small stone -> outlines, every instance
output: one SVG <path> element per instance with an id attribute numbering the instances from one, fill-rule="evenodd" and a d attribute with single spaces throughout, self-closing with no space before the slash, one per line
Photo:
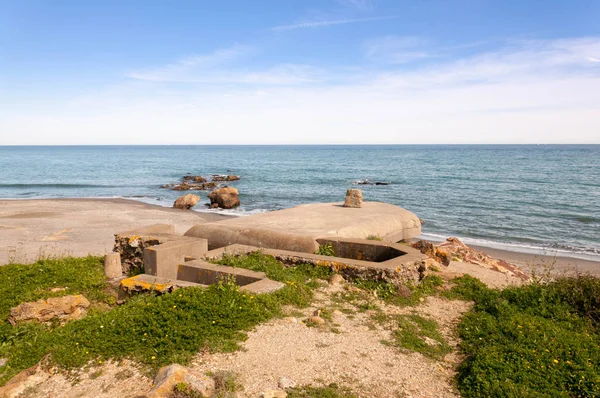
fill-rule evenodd
<path id="1" fill-rule="evenodd" d="M 342 312 L 336 309 L 337 310 L 335 310 L 331 313 L 335 316 L 342 316 L 343 314 Z"/>
<path id="2" fill-rule="evenodd" d="M 212 396 L 215 390 L 215 383 L 213 379 L 197 372 L 192 371 L 178 364 L 174 364 L 160 368 L 155 377 L 153 384 L 153 388 L 146 395 L 147 398 L 168 398 L 173 391 L 174 386 L 180 383 L 186 383 L 199 397 L 208 397 Z"/>
<path id="3" fill-rule="evenodd" d="M 0 358 L 0 367 L 5 366 L 8 361 L 6 358 Z"/>
<path id="4" fill-rule="evenodd" d="M 268 390 L 264 392 L 261 395 L 262 398 L 285 398 L 287 397 L 287 393 L 285 391 L 281 390 Z"/>
<path id="5" fill-rule="evenodd" d="M 362 191 L 359 189 L 348 189 L 346 195 L 345 202 L 343 206 L 345 207 L 352 208 L 360 208 L 362 205 L 363 198 L 362 197 Z"/>
<path id="6" fill-rule="evenodd" d="M 285 377 L 281 377 L 278 382 L 278 387 L 284 390 L 289 388 L 293 388 L 297 385 L 295 381 L 289 378 Z"/>
<path id="7" fill-rule="evenodd" d="M 283 319 L 288 323 L 298 323 L 298 319 L 294 317 L 287 317 Z"/>
<path id="8" fill-rule="evenodd" d="M 329 280 L 329 284 L 332 285 L 339 285 L 345 282 L 344 278 L 339 274 L 333 274 Z"/>
<path id="9" fill-rule="evenodd" d="M 419 300 L 420 302 L 424 302 L 426 300 L 422 297 L 420 297 Z"/>
<path id="10" fill-rule="evenodd" d="M 307 322 L 317 325 L 321 325 L 325 324 L 325 320 L 319 316 L 312 316 L 307 319 Z"/>
<path id="11" fill-rule="evenodd" d="M 64 291 L 68 289 L 68 287 L 58 287 L 50 289 L 51 294 L 52 293 L 55 293 Z"/>

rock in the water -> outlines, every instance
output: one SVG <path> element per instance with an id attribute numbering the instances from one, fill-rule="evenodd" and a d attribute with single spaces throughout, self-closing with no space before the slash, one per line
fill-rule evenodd
<path id="1" fill-rule="evenodd" d="M 355 208 L 360 208 L 362 205 L 362 193 L 360 189 L 348 189 L 346 195 L 344 206 L 344 207 Z"/>
<path id="2" fill-rule="evenodd" d="M 187 194 L 176 199 L 173 205 L 174 208 L 187 210 L 197 204 L 200 199 L 200 197 L 196 195 L 191 194 Z"/>
<path id="3" fill-rule="evenodd" d="M 35 302 L 26 302 L 21 304 L 16 307 L 11 309 L 8 320 L 14 327 L 18 322 L 31 321 L 47 322 L 55 318 L 62 322 L 79 319 L 83 318 L 87 313 L 90 303 L 83 295 L 70 295 L 68 296 L 50 298 L 45 300 L 39 300 Z"/>
<path id="4" fill-rule="evenodd" d="M 217 189 L 211 192 L 208 196 L 211 202 L 211 206 L 214 206 L 214 204 L 217 204 L 219 208 L 228 209 L 234 208 L 240 206 L 239 194 L 236 188 L 230 187 L 222 187 L 224 188 Z"/>
<path id="5" fill-rule="evenodd" d="M 210 178 L 213 182 L 217 182 L 230 181 L 228 182 L 240 180 L 240 177 L 235 175 L 214 175 Z"/>
<path id="6" fill-rule="evenodd" d="M 203 176 L 199 176 L 187 175 L 182 178 L 183 181 L 192 181 L 196 182 L 203 183 L 207 181 Z"/>
<path id="7" fill-rule="evenodd" d="M 215 390 L 215 383 L 213 379 L 200 373 L 192 371 L 178 364 L 172 364 L 161 368 L 156 375 L 153 383 L 153 387 L 146 396 L 148 398 L 166 398 L 172 395 L 174 387 L 180 383 L 185 383 L 191 389 L 202 397 L 211 397 Z"/>

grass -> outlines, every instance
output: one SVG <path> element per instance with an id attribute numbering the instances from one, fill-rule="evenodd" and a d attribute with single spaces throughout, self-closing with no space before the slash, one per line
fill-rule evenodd
<path id="1" fill-rule="evenodd" d="M 461 349 L 467 358 L 459 367 L 458 386 L 463 396 L 470 397 L 497 396 L 502 397 L 600 397 L 600 279 L 588 276 L 563 277 L 547 283 L 537 282 L 519 287 L 510 287 L 501 291 L 487 288 L 480 282 L 471 277 L 465 276 L 455 280 L 456 286 L 450 291 L 449 296 L 476 301 L 473 310 L 466 314 L 459 326 L 459 332 L 462 339 Z"/>
<path id="2" fill-rule="evenodd" d="M 286 390 L 288 398 L 357 398 L 358 396 L 348 389 L 343 387 L 341 387 L 334 383 L 324 386 L 318 387 L 310 386 L 306 386 L 291 388 Z"/>
<path id="3" fill-rule="evenodd" d="M 10 281 L 3 284 L 0 297 L 0 311 L 4 317 L 0 327 L 0 357 L 8 359 L 7 365 L 0 367 L 0 386 L 20 371 L 33 365 L 49 353 L 52 361 L 65 368 L 77 368 L 89 363 L 101 363 L 105 360 L 129 358 L 151 369 L 173 363 L 186 364 L 199 350 L 218 351 L 232 351 L 238 349 L 238 343 L 246 338 L 246 332 L 257 324 L 282 314 L 283 305 L 308 306 L 313 298 L 312 288 L 319 284 L 317 279 L 328 274 L 329 270 L 306 266 L 287 268 L 271 257 L 256 253 L 250 255 L 225 259 L 232 265 L 266 272 L 269 277 L 286 283 L 285 287 L 272 294 L 253 295 L 242 292 L 232 281 L 223 281 L 206 289 L 196 288 L 180 289 L 173 293 L 159 296 L 151 295 L 136 296 L 122 306 L 92 310 L 81 320 L 68 322 L 65 326 L 26 323 L 13 327 L 6 320 L 10 308 L 24 301 L 56 295 L 82 293 L 92 301 L 112 304 L 102 272 L 101 258 L 65 259 L 39 262 L 29 265 L 12 264 L 0 268 L 0 278 Z M 49 288 L 69 286 L 67 292 L 49 293 Z"/>
<path id="4" fill-rule="evenodd" d="M 397 327 L 393 332 L 394 341 L 395 345 L 411 351 L 419 352 L 425 356 L 435 359 L 442 359 L 447 354 L 453 350 L 446 342 L 437 329 L 437 324 L 434 320 L 425 318 L 415 314 L 410 315 L 401 315 L 396 317 Z"/>
<path id="5" fill-rule="evenodd" d="M 318 255 L 329 256 L 335 257 L 336 255 L 335 251 L 333 248 L 331 243 L 324 243 L 326 244 L 321 244 L 315 253 L 316 254 Z"/>
<path id="6" fill-rule="evenodd" d="M 354 286 L 371 293 L 377 298 L 382 300 L 388 304 L 400 306 L 409 306 L 418 304 L 425 296 L 437 294 L 437 287 L 443 285 L 443 281 L 438 275 L 429 275 L 422 280 L 417 286 L 410 285 L 398 286 L 387 282 L 368 280 L 357 280 L 353 281 Z M 348 293 L 344 295 L 347 300 L 354 301 L 362 295 L 355 293 Z"/>

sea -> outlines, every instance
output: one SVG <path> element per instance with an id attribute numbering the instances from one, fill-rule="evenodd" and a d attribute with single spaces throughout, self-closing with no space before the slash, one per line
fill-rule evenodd
<path id="1" fill-rule="evenodd" d="M 520 252 L 574 257 L 600 261 L 600 145 L 383 145 L 354 146 L 0 146 L 0 199 L 74 198 L 124 198 L 170 207 L 175 199 L 184 193 L 161 188 L 162 184 L 178 183 L 185 174 L 209 176 L 215 174 L 232 174 L 241 176 L 240 181 L 229 183 L 240 191 L 241 207 L 233 210 L 214 210 L 206 208 L 207 192 L 200 191 L 201 201 L 194 209 L 201 212 L 218 212 L 240 216 L 287 208 L 306 203 L 343 201 L 347 188 L 361 188 L 365 200 L 390 203 L 410 210 L 423 220 L 423 238 L 439 241 L 453 235 L 470 244 Z M 381 182 L 388 185 L 358 185 L 360 181 Z"/>

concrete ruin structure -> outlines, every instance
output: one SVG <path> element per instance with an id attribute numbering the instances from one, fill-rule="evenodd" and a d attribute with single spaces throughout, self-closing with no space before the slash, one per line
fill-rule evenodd
<path id="1" fill-rule="evenodd" d="M 416 215 L 397 206 L 375 202 L 364 202 L 360 208 L 344 207 L 342 203 L 327 203 L 304 205 L 289 209 L 193 226 L 183 235 L 176 235 L 172 225 L 160 224 L 115 234 L 115 251 L 120 253 L 122 275 L 139 274 L 120 281 L 122 296 L 142 291 L 168 292 L 181 287 L 210 285 L 223 278 L 232 278 L 243 290 L 255 293 L 268 293 L 283 287 L 282 283 L 268 279 L 264 273 L 223 265 L 217 265 L 209 261 L 220 260 L 227 255 L 239 255 L 260 251 L 277 259 L 287 266 L 307 263 L 331 268 L 348 279 L 371 279 L 397 283 L 418 283 L 425 270 L 425 255 L 400 241 L 418 236 L 421 232 L 420 221 Z M 314 254 L 323 246 L 330 247 L 336 256 Z M 114 276 L 115 262 L 112 258 L 105 263 L 111 269 L 106 273 Z"/>

